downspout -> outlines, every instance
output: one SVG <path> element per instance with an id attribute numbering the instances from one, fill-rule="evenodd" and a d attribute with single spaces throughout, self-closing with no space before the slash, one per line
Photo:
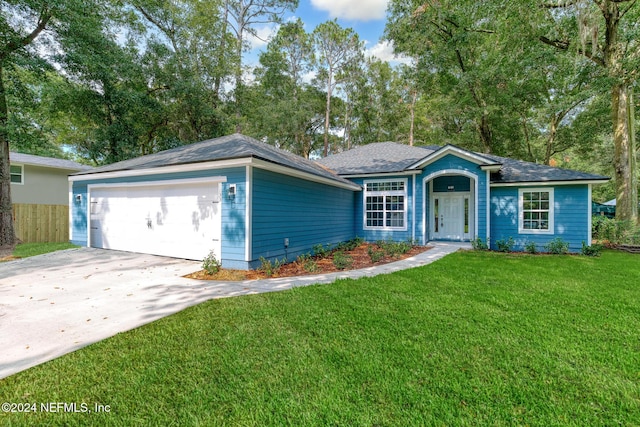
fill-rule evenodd
<path id="1" fill-rule="evenodd" d="M 414 173 L 412 176 L 412 186 L 413 190 L 412 205 L 412 242 L 415 242 L 416 238 L 416 199 L 417 195 L 416 180 L 416 176 Z"/>

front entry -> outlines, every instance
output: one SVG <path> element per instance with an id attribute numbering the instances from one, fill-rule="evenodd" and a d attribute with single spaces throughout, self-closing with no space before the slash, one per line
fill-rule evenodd
<path id="1" fill-rule="evenodd" d="M 432 234 L 431 238 L 434 240 L 470 240 L 470 217 L 471 201 L 470 193 L 455 192 L 451 193 L 432 193 L 431 226 Z"/>

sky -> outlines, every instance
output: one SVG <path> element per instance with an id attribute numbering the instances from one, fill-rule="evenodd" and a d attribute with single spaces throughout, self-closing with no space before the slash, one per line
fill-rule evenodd
<path id="1" fill-rule="evenodd" d="M 399 58 L 394 58 L 392 46 L 387 42 L 380 41 L 383 35 L 386 19 L 386 11 L 389 0 L 300 0 L 298 9 L 292 13 L 288 12 L 285 16 L 285 20 L 293 20 L 300 18 L 305 25 L 305 30 L 310 33 L 318 24 L 336 18 L 340 27 L 353 29 L 365 44 L 365 48 L 368 55 L 377 57 L 382 60 L 394 62 Z M 277 31 L 277 25 L 270 25 L 257 28 L 261 40 L 254 37 L 251 41 L 250 62 L 257 61 L 257 54 L 266 47 L 265 40 Z"/>

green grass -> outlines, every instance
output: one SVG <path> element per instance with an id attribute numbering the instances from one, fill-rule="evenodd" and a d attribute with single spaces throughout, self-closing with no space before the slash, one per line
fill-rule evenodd
<path id="1" fill-rule="evenodd" d="M 58 243 L 30 243 L 18 244 L 15 248 L 12 255 L 15 257 L 24 258 L 56 251 L 66 249 L 77 248 L 78 246 L 72 244 L 67 242 L 60 242 Z"/>
<path id="2" fill-rule="evenodd" d="M 601 257 L 511 255 L 486 252 L 458 252 L 428 266 L 372 278 L 209 302 L 0 381 L 0 402 L 70 402 L 109 405 L 111 413 L 0 414 L 0 424 L 17 425 L 268 425 L 423 426 L 529 425 L 536 426 L 638 425 L 640 421 L 640 257 L 606 250 Z"/>

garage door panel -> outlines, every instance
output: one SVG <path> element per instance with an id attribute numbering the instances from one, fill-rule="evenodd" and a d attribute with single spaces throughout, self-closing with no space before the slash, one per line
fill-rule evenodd
<path id="1" fill-rule="evenodd" d="M 204 184 L 170 184 L 115 188 L 97 188 L 91 192 L 91 246 L 193 259 L 203 259 L 212 249 L 220 256 L 220 239 L 221 219 L 218 192 L 219 184 L 211 182 Z"/>

